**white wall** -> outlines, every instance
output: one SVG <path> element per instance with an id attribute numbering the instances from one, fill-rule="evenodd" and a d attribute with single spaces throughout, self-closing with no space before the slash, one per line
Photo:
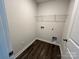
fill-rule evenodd
<path id="1" fill-rule="evenodd" d="M 70 36 L 70 38 L 73 38 L 71 39 L 77 43 L 75 44 L 78 44 L 79 46 L 79 0 L 77 4 L 77 9 L 76 10 L 74 19 L 71 31 Z"/>
<path id="2" fill-rule="evenodd" d="M 5 0 L 5 3 L 7 15 L 8 19 L 9 29 L 11 36 L 12 42 L 14 53 L 15 54 L 16 54 L 22 49 L 30 43 L 35 37 L 35 27 L 36 23 L 35 19 L 36 13 L 36 8 L 37 10 L 35 2 L 32 0 Z"/>
<path id="3" fill-rule="evenodd" d="M 60 15 L 67 14 L 69 4 L 69 0 L 51 0 L 51 1 L 40 3 L 39 2 L 38 15 Z"/>
<path id="4" fill-rule="evenodd" d="M 76 54 L 78 51 L 77 51 L 77 48 L 76 45 L 75 46 L 72 44 L 72 41 L 74 44 L 75 42 L 73 42 L 72 37 L 75 37 L 75 35 L 71 37 L 72 31 L 74 29 L 72 27 L 73 27 L 73 23 L 76 19 L 73 18 L 76 17 L 76 13 L 78 13 L 78 12 L 76 12 L 77 11 L 78 2 L 79 0 L 72 0 L 70 2 L 69 10 L 68 10 L 68 17 L 67 17 L 66 23 L 65 23 L 65 26 L 64 26 L 65 28 L 64 28 L 64 35 L 63 38 L 68 39 L 68 42 L 66 43 L 62 41 L 62 44 L 63 44 L 63 51 L 64 52 L 63 55 L 65 55 L 67 52 L 68 51 L 69 54 L 69 53 L 71 58 L 68 58 L 68 59 L 76 59 L 76 57 L 77 56 Z M 66 57 L 63 57 L 64 59 L 67 59 Z M 66 47 L 67 49 L 70 49 L 66 51 Z M 72 55 L 75 54 L 74 56 Z M 75 56 L 75 58 L 73 58 Z M 79 30 L 77 29 L 77 30 Z M 65 46 L 65 45 L 67 45 Z M 78 28 L 78 27 L 77 28 Z M 73 33 L 74 34 L 74 33 Z M 77 38 L 77 37 L 76 37 Z M 65 45 L 64 44 L 65 44 Z M 75 48 L 74 47 L 75 47 Z M 75 55 L 76 55 L 76 56 Z"/>
<path id="5" fill-rule="evenodd" d="M 68 38 L 68 37 L 70 34 L 73 22 L 74 18 L 73 20 L 76 10 L 77 6 L 77 2 L 76 1 L 78 0 L 71 0 L 70 3 L 68 10 L 68 15 L 67 19 L 65 23 L 64 32 L 64 36 L 62 37 L 67 38 Z"/>
<path id="6" fill-rule="evenodd" d="M 50 22 L 39 22 L 38 23 L 37 28 L 38 26 L 37 31 L 37 35 L 38 33 L 37 37 L 40 37 L 45 39 L 49 41 L 51 41 L 53 35 L 54 36 L 58 37 L 58 43 L 62 43 L 60 41 L 62 40 L 59 40 L 63 37 L 62 36 L 64 26 L 64 22 L 61 22 L 61 19 L 57 19 L 56 20 L 60 22 L 51 22 L 51 21 L 55 20 L 55 17 L 53 20 L 53 16 L 51 15 L 67 15 L 68 12 L 69 0 L 51 0 L 51 1 L 40 3 L 38 5 L 38 18 L 40 18 L 40 20 L 45 20 L 43 21 L 47 20 L 45 21 L 49 20 L 48 21 L 50 20 Z M 42 31 L 40 27 L 42 26 L 45 26 L 45 29 L 43 30 Z M 54 28 L 53 32 L 52 29 L 52 28 Z M 63 18 L 62 21 L 64 20 Z M 46 17 L 47 15 L 47 19 Z M 42 16 L 42 17 L 41 18 L 41 16 Z M 50 18 L 51 16 L 51 19 Z"/>

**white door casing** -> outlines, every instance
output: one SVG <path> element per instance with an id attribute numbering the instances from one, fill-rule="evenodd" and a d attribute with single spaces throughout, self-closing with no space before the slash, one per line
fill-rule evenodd
<path id="1" fill-rule="evenodd" d="M 63 49 L 63 59 L 73 59 L 73 56 L 70 50 L 70 48 L 72 50 L 72 49 L 74 50 L 73 47 L 75 47 L 73 42 L 72 42 L 72 40 L 70 36 L 72 33 L 73 26 L 75 19 L 76 16 L 75 15 L 77 14 L 76 12 L 77 12 L 77 7 L 78 7 L 78 0 L 71 0 L 70 9 L 69 9 L 69 15 L 65 25 L 65 31 L 63 36 L 63 39 L 67 39 L 67 42 L 66 42 L 62 40 L 62 46 L 64 47 L 62 49 Z M 70 39 L 71 39 L 71 40 Z M 72 47 L 73 46 L 73 47 Z M 76 52 L 76 51 L 75 52 Z"/>

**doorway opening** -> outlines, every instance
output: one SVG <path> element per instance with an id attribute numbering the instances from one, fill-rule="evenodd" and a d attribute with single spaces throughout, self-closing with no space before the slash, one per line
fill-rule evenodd
<path id="1" fill-rule="evenodd" d="M 68 30 L 68 26 L 71 18 L 72 16 L 74 6 L 75 2 L 74 0 L 19 0 L 21 1 L 17 0 L 11 0 L 13 1 L 8 0 L 5 0 L 5 4 L 7 16 L 8 20 L 9 30 L 12 43 L 12 47 L 13 47 L 11 50 L 13 49 L 15 57 L 17 57 L 19 55 L 30 45 L 37 39 L 39 39 L 39 40 L 55 44 L 56 45 L 60 46 L 61 52 L 63 55 L 63 45 L 61 45 L 65 43 L 61 42 L 64 40 L 62 39 L 66 37 L 68 33 L 66 31 Z"/>

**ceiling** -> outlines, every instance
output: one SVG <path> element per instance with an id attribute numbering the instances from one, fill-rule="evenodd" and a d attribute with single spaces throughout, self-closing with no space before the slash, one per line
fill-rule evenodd
<path id="1" fill-rule="evenodd" d="M 47 1 L 51 1 L 49 0 L 36 0 L 37 3 L 46 2 Z"/>
<path id="2" fill-rule="evenodd" d="M 41 2 L 52 1 L 50 0 L 36 0 L 37 3 L 43 3 Z M 56 0 L 51 0 L 54 1 L 58 1 Z"/>

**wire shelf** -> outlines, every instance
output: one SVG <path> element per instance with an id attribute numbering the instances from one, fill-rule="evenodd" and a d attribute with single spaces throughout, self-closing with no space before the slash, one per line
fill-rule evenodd
<path id="1" fill-rule="evenodd" d="M 38 18 L 36 20 L 39 22 L 65 22 L 66 18 L 67 20 L 67 15 L 44 15 L 42 16 L 35 16 Z"/>

